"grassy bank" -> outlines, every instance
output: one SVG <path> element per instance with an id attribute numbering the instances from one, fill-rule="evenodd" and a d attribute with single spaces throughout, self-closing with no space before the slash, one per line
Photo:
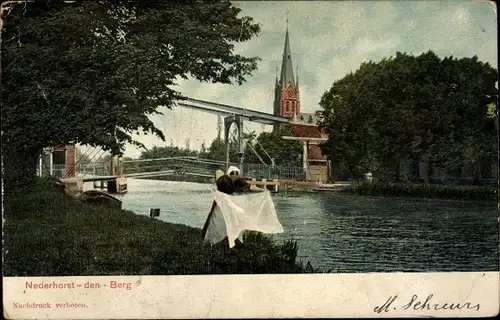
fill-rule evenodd
<path id="1" fill-rule="evenodd" d="M 307 267 L 296 261 L 297 255 L 297 244 L 291 241 L 278 245 L 260 234 L 250 234 L 246 239 L 231 250 L 222 245 L 209 246 L 201 241 L 201 230 L 182 225 L 171 224 L 137 215 L 131 212 L 94 206 L 73 200 L 46 181 L 39 181 L 30 192 L 26 190 L 20 194 L 9 199 L 5 209 L 4 246 L 5 258 L 3 268 L 4 276 L 44 276 L 136 274 L 146 275 L 189 274 L 203 274 L 288 273 L 315 272 L 309 265 Z"/>
<path id="2" fill-rule="evenodd" d="M 362 195 L 387 196 L 405 196 L 410 197 L 435 198 L 465 200 L 495 201 L 497 198 L 496 191 L 498 190 L 494 187 L 458 185 L 443 185 L 435 184 L 413 183 L 394 183 L 372 182 L 362 181 L 355 183 L 339 191 L 345 193 L 352 193 Z"/>

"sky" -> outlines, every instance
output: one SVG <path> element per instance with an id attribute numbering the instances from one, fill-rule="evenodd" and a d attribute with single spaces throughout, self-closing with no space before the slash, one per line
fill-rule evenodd
<path id="1" fill-rule="evenodd" d="M 440 56 L 470 57 L 475 56 L 497 68 L 497 28 L 495 7 L 491 3 L 475 1 L 399 1 L 234 1 L 242 10 L 241 15 L 253 17 L 261 26 L 261 33 L 248 42 L 236 45 L 235 52 L 247 56 L 260 56 L 258 68 L 242 86 L 202 83 L 194 79 L 179 82 L 177 90 L 189 97 L 272 113 L 273 95 L 276 68 L 281 65 L 287 17 L 294 72 L 298 71 L 302 112 L 313 112 L 319 109 L 318 104 L 323 93 L 329 89 L 335 81 L 356 70 L 363 61 L 378 61 L 399 51 L 416 55 L 431 50 Z M 146 147 L 174 145 L 184 148 L 189 138 L 191 149 L 199 149 L 204 142 L 208 147 L 217 134 L 217 116 L 180 107 L 170 110 L 160 107 L 163 116 L 152 116 L 151 120 L 167 136 L 165 141 L 150 135 L 134 135 L 134 138 L 144 143 Z M 245 123 L 245 131 L 270 131 L 270 127 L 263 128 L 260 124 Z M 127 146 L 124 156 L 136 158 L 142 151 L 134 146 Z"/>

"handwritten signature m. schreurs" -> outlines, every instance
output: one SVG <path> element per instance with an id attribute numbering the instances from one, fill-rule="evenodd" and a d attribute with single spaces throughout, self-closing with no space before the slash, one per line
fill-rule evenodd
<path id="1" fill-rule="evenodd" d="M 473 304 L 470 302 L 455 302 L 437 303 L 432 301 L 434 294 L 429 294 L 425 299 L 421 299 L 418 295 L 414 294 L 409 301 L 404 301 L 402 304 L 398 299 L 398 295 L 392 296 L 387 299 L 383 304 L 374 308 L 374 313 L 379 313 L 402 310 L 429 311 L 450 310 L 450 311 L 466 309 L 471 310 L 479 311 L 480 307 L 480 304 Z"/>

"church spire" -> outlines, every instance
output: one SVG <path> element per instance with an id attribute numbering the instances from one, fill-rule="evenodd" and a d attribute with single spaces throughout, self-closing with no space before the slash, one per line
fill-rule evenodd
<path id="1" fill-rule="evenodd" d="M 296 81 L 295 83 L 297 91 L 299 90 L 299 83 L 298 70 L 298 66 L 296 66 Z"/>
<path id="2" fill-rule="evenodd" d="M 293 72 L 293 67 L 291 53 L 289 38 L 288 23 L 288 18 L 287 21 L 287 25 L 285 37 L 285 42 L 284 47 L 282 64 L 281 71 L 280 84 L 282 89 L 285 89 L 289 84 L 295 85 L 294 77 Z"/>

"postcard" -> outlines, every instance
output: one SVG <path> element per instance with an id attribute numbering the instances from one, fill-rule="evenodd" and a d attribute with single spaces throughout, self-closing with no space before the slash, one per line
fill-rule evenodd
<path id="1" fill-rule="evenodd" d="M 2 1 L 1 6 L 3 310 L 6 319 L 186 319 L 207 318 L 484 317 L 498 315 L 500 307 L 500 254 L 498 63 L 496 5 L 485 1 L 264 1 L 118 2 L 114 1 Z"/>

